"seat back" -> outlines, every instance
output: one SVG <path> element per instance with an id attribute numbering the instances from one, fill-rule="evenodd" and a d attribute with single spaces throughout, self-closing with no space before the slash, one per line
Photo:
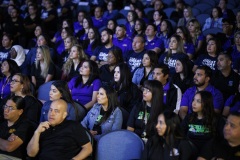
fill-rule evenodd
<path id="1" fill-rule="evenodd" d="M 50 82 L 45 83 L 40 86 L 38 90 L 37 97 L 39 100 L 47 101 L 51 100 L 49 98 L 49 94 L 50 88 L 52 84 L 54 81 L 50 81 Z"/>
<path id="2" fill-rule="evenodd" d="M 132 132 L 127 130 L 118 130 L 106 134 L 100 137 L 99 142 L 98 140 L 97 148 L 96 159 L 99 160 L 124 160 L 135 159 L 139 159 L 141 158 L 141 154 L 144 148 L 144 144 L 142 140 L 139 136 Z"/>
<path id="3" fill-rule="evenodd" d="M 218 28 L 209 28 L 211 29 L 207 29 L 203 31 L 203 35 L 205 36 L 210 33 L 213 34 L 222 33 L 222 29 Z"/>
<path id="4" fill-rule="evenodd" d="M 84 118 L 86 116 L 87 112 L 86 108 L 81 104 L 80 103 L 75 101 L 74 104 L 77 108 L 78 110 L 78 120 L 81 122 Z"/>

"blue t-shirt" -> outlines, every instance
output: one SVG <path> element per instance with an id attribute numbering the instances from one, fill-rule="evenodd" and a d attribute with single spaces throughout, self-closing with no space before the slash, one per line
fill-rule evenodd
<path id="1" fill-rule="evenodd" d="M 112 47 L 108 48 L 107 48 L 104 46 L 100 46 L 95 49 L 93 53 L 93 55 L 97 57 L 97 60 L 102 61 L 107 61 L 108 53 L 110 50 L 115 49 L 115 48 L 119 49 L 121 49 L 113 45 Z"/>
<path id="2" fill-rule="evenodd" d="M 201 55 L 197 58 L 197 59 L 194 64 L 198 66 L 203 65 L 210 67 L 213 71 L 216 71 L 217 69 L 217 62 L 216 64 L 217 60 L 217 56 L 215 57 L 213 57 L 208 54 L 203 54 Z"/>
<path id="3" fill-rule="evenodd" d="M 126 61 L 130 69 L 130 70 L 132 74 L 135 70 L 136 69 L 140 66 L 143 58 L 143 54 L 144 55 L 146 51 L 144 48 L 144 50 L 138 53 L 136 53 L 136 52 L 132 50 L 128 52 L 128 57 L 127 55 Z"/>
<path id="4" fill-rule="evenodd" d="M 167 61 L 167 56 L 168 52 L 166 52 L 160 56 L 159 60 L 159 64 L 164 64 L 168 65 L 168 66 L 170 70 L 170 75 L 172 75 L 176 72 L 175 70 L 176 62 L 178 59 L 187 58 L 189 57 L 185 54 L 183 53 L 176 53 L 171 55 L 168 59 Z"/>

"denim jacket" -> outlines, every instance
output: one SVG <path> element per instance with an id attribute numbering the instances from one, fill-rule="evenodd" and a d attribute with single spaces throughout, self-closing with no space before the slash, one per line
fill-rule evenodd
<path id="1" fill-rule="evenodd" d="M 141 67 L 137 69 L 136 70 L 134 73 L 132 80 L 132 82 L 136 84 L 136 85 L 140 85 L 140 83 L 144 75 L 144 67 Z M 149 74 L 148 79 L 149 80 L 153 80 L 153 75 L 152 70 Z"/>
<path id="2" fill-rule="evenodd" d="M 117 107 L 111 114 L 109 118 L 103 123 L 101 124 L 102 134 L 104 134 L 112 131 L 115 130 L 121 129 L 123 120 L 122 115 L 122 114 L 121 110 Z M 90 110 L 81 123 L 83 127 L 88 128 L 86 129 L 92 130 L 94 126 L 94 124 L 99 114 L 100 114 L 101 106 L 100 104 L 96 103 L 91 110 Z M 97 141 L 101 135 L 95 135 L 94 137 Z"/>

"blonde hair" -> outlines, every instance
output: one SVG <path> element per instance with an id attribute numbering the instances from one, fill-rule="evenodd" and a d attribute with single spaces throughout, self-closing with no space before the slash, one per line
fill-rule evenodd
<path id="1" fill-rule="evenodd" d="M 89 59 L 88 58 L 83 49 L 81 45 L 75 44 L 70 48 L 73 49 L 71 48 L 76 47 L 78 52 L 78 58 L 80 64 L 82 61 Z M 68 75 L 70 73 L 72 65 L 73 65 L 73 58 L 72 60 L 69 56 L 67 60 L 64 64 L 62 69 L 63 71 L 63 72 L 64 75 Z"/>
<path id="2" fill-rule="evenodd" d="M 43 46 L 38 46 L 40 47 L 36 48 L 41 50 L 41 53 L 43 57 L 43 62 L 44 64 L 42 69 L 41 67 L 41 74 L 39 74 L 45 78 L 47 77 L 47 76 L 50 64 L 52 61 L 50 55 L 50 50 L 48 46 L 46 45 L 41 45 Z M 38 69 L 38 67 L 40 63 L 39 59 L 38 61 L 37 59 L 35 64 L 37 69 Z"/>
<path id="3" fill-rule="evenodd" d="M 188 26 L 191 24 L 189 23 L 193 23 L 194 27 L 195 25 L 195 30 L 196 30 L 193 37 L 192 35 L 191 37 L 194 45 L 196 42 L 198 37 L 201 33 L 201 26 L 198 20 L 197 19 L 193 19 L 188 22 Z"/>
<path id="4" fill-rule="evenodd" d="M 67 36 L 67 38 L 65 40 L 69 39 L 71 43 L 71 48 L 69 49 L 71 49 L 73 45 L 78 44 L 78 41 L 76 37 L 72 36 Z"/>
<path id="5" fill-rule="evenodd" d="M 180 36 L 176 34 L 175 34 L 171 36 L 170 41 L 173 37 L 174 38 L 177 40 L 177 50 L 176 48 L 177 52 L 178 53 L 185 53 L 183 40 L 182 40 L 181 36 Z M 172 51 L 169 47 L 168 53 L 166 57 L 167 61 L 168 61 L 168 60 L 172 55 Z"/>

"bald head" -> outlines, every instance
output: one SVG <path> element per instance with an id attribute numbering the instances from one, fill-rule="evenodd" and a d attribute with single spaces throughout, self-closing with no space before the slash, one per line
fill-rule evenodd
<path id="1" fill-rule="evenodd" d="M 51 126 L 55 126 L 63 122 L 67 115 L 67 104 L 64 100 L 60 99 L 53 101 L 51 104 L 48 114 L 48 120 Z"/>

